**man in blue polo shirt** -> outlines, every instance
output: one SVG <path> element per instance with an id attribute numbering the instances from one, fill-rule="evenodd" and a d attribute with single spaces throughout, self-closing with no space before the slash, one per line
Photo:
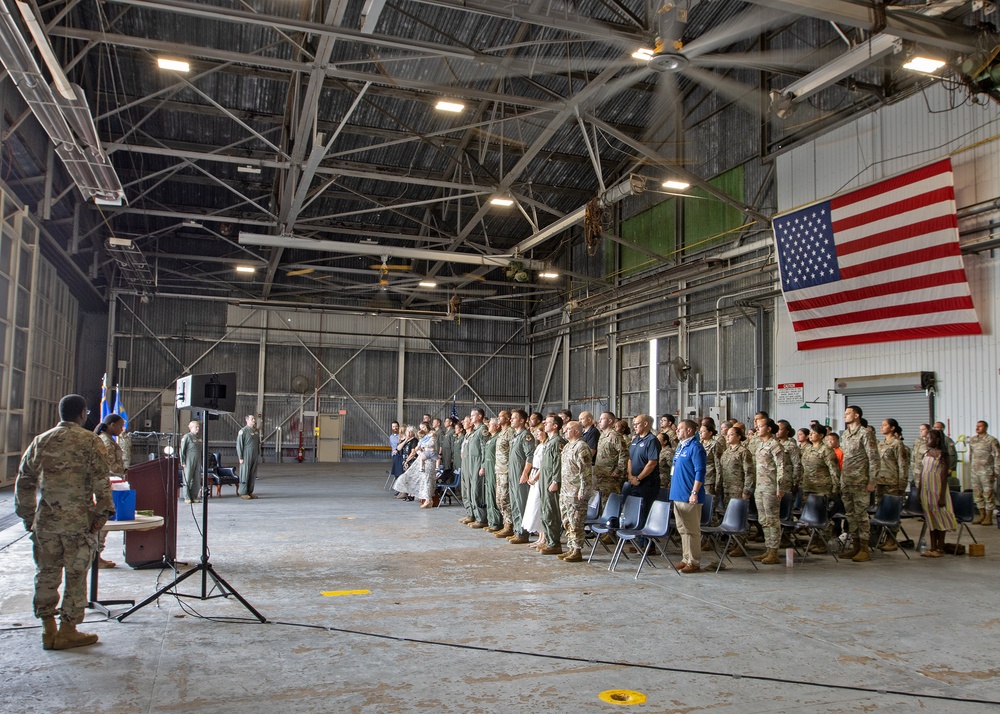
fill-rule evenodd
<path id="1" fill-rule="evenodd" d="M 677 426 L 677 434 L 680 441 L 674 457 L 670 496 L 673 506 L 678 533 L 681 535 L 683 558 L 676 566 L 681 573 L 695 573 L 700 570 L 701 542 L 700 528 L 702 504 L 704 500 L 703 486 L 706 468 L 706 451 L 696 437 L 697 426 L 693 420 L 684 420 Z"/>
<path id="2" fill-rule="evenodd" d="M 627 470 L 627 483 L 623 486 L 622 493 L 623 499 L 633 494 L 642 497 L 642 503 L 638 528 L 643 527 L 652 504 L 659 492 L 660 484 L 658 463 L 660 444 L 655 435 L 651 433 L 652 418 L 644 413 L 635 417 L 632 422 L 635 434 L 629 447 L 629 456 Z"/>

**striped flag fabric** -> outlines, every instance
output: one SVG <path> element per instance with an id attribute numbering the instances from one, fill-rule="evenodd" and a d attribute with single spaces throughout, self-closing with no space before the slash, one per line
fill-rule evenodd
<path id="1" fill-rule="evenodd" d="M 126 431 L 129 426 L 129 418 L 121 397 L 121 389 L 119 385 L 116 385 L 115 394 L 115 402 L 114 404 L 113 413 L 117 414 L 122 417 Z"/>
<path id="2" fill-rule="evenodd" d="M 100 418 L 102 422 L 107 416 L 111 414 L 111 408 L 108 400 L 107 389 L 107 374 L 105 373 L 102 379 L 100 410 Z"/>
<path id="3" fill-rule="evenodd" d="M 773 223 L 782 288 L 799 350 L 805 350 L 981 333 L 960 253 L 951 159 L 947 159 L 775 216 Z"/>

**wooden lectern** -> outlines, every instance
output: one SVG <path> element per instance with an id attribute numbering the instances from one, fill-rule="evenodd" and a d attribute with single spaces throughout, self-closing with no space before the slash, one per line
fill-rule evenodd
<path id="1" fill-rule="evenodd" d="M 176 557 L 176 540 L 179 461 L 174 457 L 165 457 L 131 466 L 127 473 L 127 480 L 136 493 L 136 510 L 153 510 L 154 515 L 164 517 L 164 526 L 148 531 L 126 531 L 124 535 L 126 563 L 133 568 L 173 565 Z"/>

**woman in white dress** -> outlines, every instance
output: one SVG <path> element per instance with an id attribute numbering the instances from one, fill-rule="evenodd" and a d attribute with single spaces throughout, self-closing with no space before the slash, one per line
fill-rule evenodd
<path id="1" fill-rule="evenodd" d="M 539 480 L 543 447 L 548 435 L 541 428 L 531 430 L 537 441 L 533 455 L 532 466 L 528 480 L 529 490 L 525 505 L 522 522 L 524 531 L 539 534 L 536 541 L 529 543 L 530 547 L 538 548 L 545 547 L 545 541 L 541 526 L 541 518 Z"/>
<path id="2" fill-rule="evenodd" d="M 392 485 L 392 489 L 397 492 L 397 497 L 410 501 L 414 500 L 414 494 L 418 491 L 419 487 L 421 464 L 419 458 L 420 451 L 416 433 L 413 426 L 407 426 L 405 430 L 405 438 L 400 444 L 399 449 L 403 450 L 405 445 L 411 445 L 403 462 L 405 469 Z M 422 424 L 418 432 L 421 438 L 425 437 L 427 433 L 427 427 Z"/>
<path id="3" fill-rule="evenodd" d="M 438 445 L 435 431 L 431 429 L 421 437 L 417 447 L 419 454 L 417 460 L 420 465 L 418 484 L 416 495 L 421 501 L 420 508 L 432 508 L 434 504 L 434 497 L 437 483 L 436 478 L 438 460 Z"/>

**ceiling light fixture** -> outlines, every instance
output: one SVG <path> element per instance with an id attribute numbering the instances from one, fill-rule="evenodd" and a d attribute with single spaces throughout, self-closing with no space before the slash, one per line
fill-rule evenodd
<path id="1" fill-rule="evenodd" d="M 421 287 L 428 288 L 432 288 L 436 287 L 437 283 L 432 281 L 422 280 L 417 284 Z"/>
<path id="2" fill-rule="evenodd" d="M 261 174 L 261 168 L 250 165 L 242 165 L 237 167 L 237 172 L 242 173 L 250 174 L 254 174 L 258 175 Z"/>
<path id="3" fill-rule="evenodd" d="M 671 180 L 664 181 L 661 185 L 665 188 L 675 190 L 685 190 L 689 188 L 690 184 L 686 182 L 670 179 Z"/>
<path id="4" fill-rule="evenodd" d="M 238 265 L 236 268 L 236 272 L 250 274 L 255 273 L 256 269 L 255 267 L 251 266 Z"/>
<path id="5" fill-rule="evenodd" d="M 913 71 L 930 74 L 943 67 L 946 63 L 941 60 L 919 56 L 911 58 L 909 61 L 902 65 L 903 68 Z"/>
<path id="6" fill-rule="evenodd" d="M 642 61 L 647 61 L 651 59 L 654 54 L 654 50 L 647 48 L 640 48 L 630 55 L 634 59 Z"/>
<path id="7" fill-rule="evenodd" d="M 193 220 L 184 220 L 181 224 L 182 227 L 191 228 L 202 228 L 203 226 L 199 223 Z"/>
<path id="8" fill-rule="evenodd" d="M 490 201 L 491 205 L 502 207 L 509 207 L 513 205 L 515 201 L 511 198 L 506 196 L 494 196 Z"/>
<path id="9" fill-rule="evenodd" d="M 550 279 L 555 279 L 559 277 L 559 273 L 552 271 L 546 271 L 544 272 L 539 272 L 538 275 L 539 278 Z"/>
<path id="10" fill-rule="evenodd" d="M 128 239 L 111 236 L 108 240 L 109 245 L 114 246 L 120 247 L 131 248 L 133 244 L 132 240 Z"/>
<path id="11" fill-rule="evenodd" d="M 446 112 L 457 113 L 464 111 L 465 105 L 459 102 L 444 100 L 440 100 L 435 104 L 435 109 Z"/>
<path id="12" fill-rule="evenodd" d="M 188 73 L 190 69 L 190 64 L 186 61 L 160 57 L 157 60 L 158 67 L 165 70 Z"/>

